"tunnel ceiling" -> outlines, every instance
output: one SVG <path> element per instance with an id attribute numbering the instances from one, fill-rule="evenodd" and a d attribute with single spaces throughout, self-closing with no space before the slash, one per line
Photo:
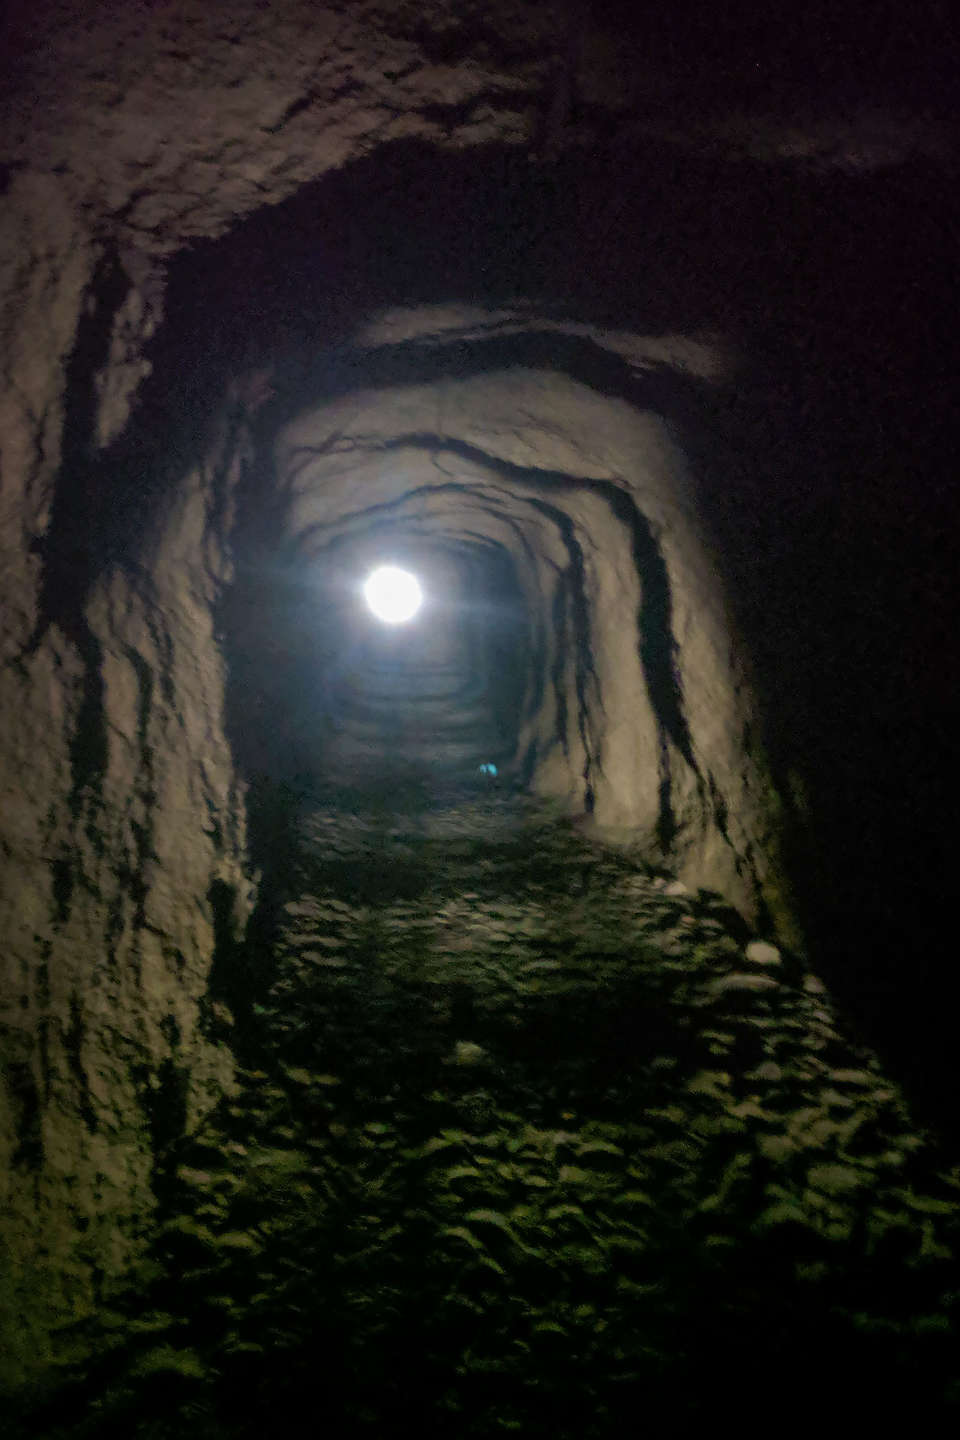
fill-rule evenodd
<path id="1" fill-rule="evenodd" d="M 845 975 L 903 1009 L 895 945 L 859 958 L 860 895 L 877 889 L 890 814 L 914 837 L 914 878 L 934 853 L 919 802 L 935 790 L 937 734 L 923 707 L 943 698 L 939 676 L 913 664 L 939 622 L 928 570 L 942 573 L 951 515 L 940 440 L 952 412 L 952 201 L 957 171 L 945 69 L 923 4 L 899 44 L 822 4 L 770 24 L 733 5 L 712 30 L 693 3 L 633 23 L 625 4 L 285 3 L 7 7 L 0 120 L 0 571 L 2 575 L 0 789 L 5 866 L 0 1171 L 16 1244 L 4 1260 L 29 1323 L 10 1351 L 18 1376 L 54 1319 L 89 1304 L 93 1275 L 116 1273 L 136 1254 L 157 1185 L 156 1156 L 231 1087 L 233 1017 L 221 991 L 276 850 L 258 798 L 264 777 L 325 779 L 390 759 L 457 773 L 484 763 L 689 884 L 719 890 L 755 922 L 796 938 L 795 881 Z M 390 640 L 358 609 L 357 584 L 379 562 L 409 563 L 429 593 L 423 620 Z M 910 783 L 863 784 L 891 767 L 874 715 L 900 726 Z"/>

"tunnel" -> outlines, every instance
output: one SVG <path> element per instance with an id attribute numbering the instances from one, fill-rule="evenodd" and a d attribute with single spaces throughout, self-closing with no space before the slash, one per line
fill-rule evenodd
<path id="1" fill-rule="evenodd" d="M 937 6 L 780 20 L 681 3 L 670 16 L 602 0 L 501 3 L 167 4 L 13 7 L 4 25 L 0 179 L 0 584 L 0 904 L 0 1384 L 16 1438 L 262 1436 L 286 1417 L 332 1435 L 614 1437 L 644 1422 L 677 1436 L 720 1422 L 743 1429 L 950 1424 L 960 1407 L 957 1147 L 947 779 L 957 716 L 948 644 L 956 605 L 953 327 L 956 143 Z"/>

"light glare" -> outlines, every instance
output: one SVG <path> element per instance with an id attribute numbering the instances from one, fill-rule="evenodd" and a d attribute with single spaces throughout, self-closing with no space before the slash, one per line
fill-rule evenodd
<path id="1" fill-rule="evenodd" d="M 371 572 L 364 585 L 364 595 L 369 608 L 376 617 L 385 623 L 396 624 L 410 620 L 421 607 L 423 596 L 419 582 L 413 574 L 397 567 L 383 566 Z"/>

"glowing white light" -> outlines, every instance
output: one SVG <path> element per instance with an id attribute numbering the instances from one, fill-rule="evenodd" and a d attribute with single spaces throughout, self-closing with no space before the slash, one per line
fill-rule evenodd
<path id="1" fill-rule="evenodd" d="M 420 608 L 423 598 L 421 587 L 415 576 L 409 572 L 393 566 L 383 566 L 373 571 L 366 580 L 364 587 L 364 595 L 369 608 L 378 619 L 391 624 L 401 623 L 410 620 Z"/>

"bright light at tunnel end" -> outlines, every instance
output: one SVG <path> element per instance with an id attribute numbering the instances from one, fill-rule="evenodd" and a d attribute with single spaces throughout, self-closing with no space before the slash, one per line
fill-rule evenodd
<path id="1" fill-rule="evenodd" d="M 412 573 L 394 566 L 381 566 L 371 572 L 364 585 L 363 592 L 368 607 L 377 618 L 388 624 L 398 624 L 411 620 L 420 609 L 423 599 L 422 589 L 417 579 Z"/>

